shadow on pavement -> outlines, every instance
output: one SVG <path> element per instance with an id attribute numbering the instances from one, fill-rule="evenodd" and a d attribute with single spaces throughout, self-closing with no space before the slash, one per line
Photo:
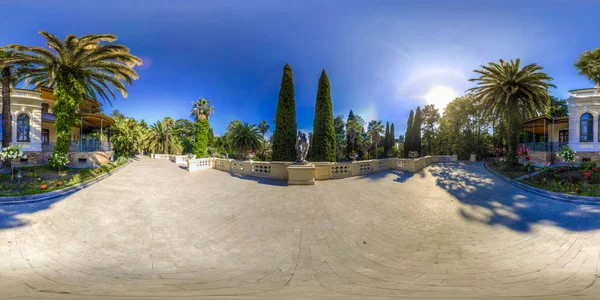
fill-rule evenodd
<path id="1" fill-rule="evenodd" d="M 244 180 L 253 181 L 259 184 L 269 185 L 276 186 L 288 186 L 287 181 L 283 180 L 276 180 L 272 179 L 249 176 L 238 175 L 240 174 L 229 173 L 229 175 L 238 179 Z"/>
<path id="2" fill-rule="evenodd" d="M 529 192 L 502 181 L 486 171 L 480 163 L 433 164 L 427 171 L 434 177 L 437 185 L 445 190 L 468 207 L 460 208 L 459 213 L 468 220 L 494 226 L 499 225 L 521 232 L 530 232 L 533 224 L 543 224 L 556 226 L 572 231 L 586 231 L 600 229 L 600 206 L 583 204 L 570 203 L 556 200 Z"/>
<path id="3" fill-rule="evenodd" d="M 25 226 L 29 224 L 26 220 L 19 218 L 19 215 L 24 215 L 38 212 L 39 211 L 49 209 L 51 205 L 67 197 L 66 195 L 61 197 L 57 198 L 36 203 L 24 204 L 4 205 L 0 205 L 0 231 L 7 229 L 15 228 Z"/>

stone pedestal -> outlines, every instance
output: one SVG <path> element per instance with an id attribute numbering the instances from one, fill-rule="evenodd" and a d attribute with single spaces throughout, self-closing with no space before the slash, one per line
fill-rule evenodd
<path id="1" fill-rule="evenodd" d="M 476 154 L 471 154 L 470 156 L 470 160 L 471 162 L 475 162 L 476 160 Z"/>
<path id="2" fill-rule="evenodd" d="M 315 183 L 314 177 L 315 167 L 313 164 L 307 164 L 305 165 L 291 165 L 287 167 L 288 175 L 288 185 L 314 185 Z"/>

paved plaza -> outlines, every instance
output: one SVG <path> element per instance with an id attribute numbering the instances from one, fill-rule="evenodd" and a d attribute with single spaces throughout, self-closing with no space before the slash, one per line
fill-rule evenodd
<path id="1" fill-rule="evenodd" d="M 168 161 L 140 157 L 136 162 L 103 181 L 64 198 L 33 204 L 0 206 L 0 298 L 28 297 L 105 298 L 137 297 L 141 299 L 154 297 L 209 298 L 319 298 L 360 299 L 372 296 L 416 298 L 487 298 L 502 297 L 555 299 L 573 296 L 593 298 L 600 296 L 599 270 L 600 244 L 600 206 L 575 204 L 547 199 L 505 183 L 487 172 L 480 163 L 454 163 L 434 165 L 416 174 L 390 171 L 359 177 L 318 182 L 315 186 L 287 186 L 282 182 L 238 176 L 215 170 L 190 173 Z"/>

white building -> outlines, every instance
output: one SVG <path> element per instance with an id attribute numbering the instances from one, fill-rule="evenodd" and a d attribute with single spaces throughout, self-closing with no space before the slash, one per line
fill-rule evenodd
<path id="1" fill-rule="evenodd" d="M 53 94 L 53 89 L 42 88 L 37 90 L 11 89 L 12 138 L 11 142 L 12 146 L 18 145 L 27 154 L 28 158 L 20 163 L 33 164 L 45 164 L 56 142 L 56 131 L 54 126 L 55 118 L 53 110 L 56 99 Z M 70 165 L 84 165 L 101 164 L 112 160 L 114 154 L 110 143 L 111 133 L 111 126 L 115 123 L 111 118 L 101 113 L 101 104 L 94 99 L 86 99 L 81 103 L 78 115 L 81 124 L 74 124 L 72 128 L 71 143 L 69 150 Z M 1 114 L 0 115 L 0 133 L 2 129 Z M 0 101 L 0 112 L 3 106 Z"/>
<path id="2" fill-rule="evenodd" d="M 532 161 L 542 163 L 549 161 L 558 161 L 557 154 L 558 150 L 563 146 L 568 144 L 571 148 L 577 152 L 576 159 L 577 162 L 586 161 L 594 161 L 600 164 L 600 146 L 599 142 L 600 126 L 600 91 L 596 88 L 569 91 L 570 96 L 567 100 L 569 115 L 568 117 L 551 118 L 546 116 L 542 116 L 528 120 L 524 122 L 524 128 L 526 133 L 525 142 L 532 151 Z"/>

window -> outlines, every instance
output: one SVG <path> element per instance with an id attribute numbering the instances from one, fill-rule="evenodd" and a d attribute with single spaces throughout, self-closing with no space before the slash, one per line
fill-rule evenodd
<path id="1" fill-rule="evenodd" d="M 30 142 L 30 120 L 28 115 L 24 114 L 20 114 L 17 118 L 17 142 Z"/>

